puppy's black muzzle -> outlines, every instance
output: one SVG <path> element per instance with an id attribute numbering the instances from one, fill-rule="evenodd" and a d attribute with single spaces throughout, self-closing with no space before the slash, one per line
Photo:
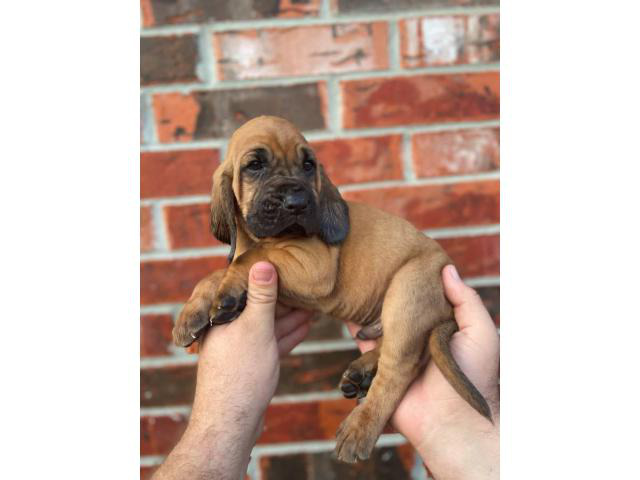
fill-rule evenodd
<path id="1" fill-rule="evenodd" d="M 316 208 L 314 197 L 310 187 L 304 183 L 296 179 L 277 178 L 265 184 L 257 196 L 247 218 L 248 225 L 252 232 L 259 238 L 289 234 L 297 234 L 310 235 L 316 233 L 317 229 Z"/>

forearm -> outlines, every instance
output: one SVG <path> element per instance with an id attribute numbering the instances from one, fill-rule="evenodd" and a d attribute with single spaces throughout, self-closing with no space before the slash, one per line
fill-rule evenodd
<path id="1" fill-rule="evenodd" d="M 200 480 L 210 479 L 221 480 L 236 480 L 244 478 L 257 431 L 256 427 L 245 425 L 240 426 L 236 424 L 237 429 L 222 425 L 218 428 L 213 425 L 205 428 L 191 424 L 179 442 L 154 476 L 154 480 L 169 480 L 189 478 Z"/>
<path id="2" fill-rule="evenodd" d="M 457 422 L 441 427 L 416 448 L 428 467 L 435 480 L 490 480 L 499 479 L 499 416 L 494 418 L 494 424 L 490 424 L 483 417 L 468 419 L 462 422 Z"/>

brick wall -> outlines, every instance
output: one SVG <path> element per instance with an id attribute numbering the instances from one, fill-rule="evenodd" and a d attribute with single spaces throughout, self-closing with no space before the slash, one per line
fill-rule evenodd
<path id="1" fill-rule="evenodd" d="M 197 281 L 210 271 L 224 266 L 227 249 L 209 234 L 207 214 L 211 174 L 225 154 L 226 137 L 245 120 L 262 113 L 284 116 L 302 128 L 345 198 L 369 203 L 404 217 L 440 241 L 484 299 L 497 323 L 499 319 L 499 14 L 498 0 L 142 0 L 141 75 L 141 477 L 148 478 L 172 447 L 185 427 L 194 387 L 196 357 L 171 345 L 171 328 L 179 309 Z M 337 381 L 348 362 L 358 354 L 341 325 L 324 320 L 315 325 L 308 340 L 283 362 L 281 380 L 249 469 L 251 479 L 426 478 L 415 455 L 398 434 L 384 434 L 373 459 L 355 467 L 338 464 L 330 456 L 335 429 L 354 405 L 336 392 Z"/>

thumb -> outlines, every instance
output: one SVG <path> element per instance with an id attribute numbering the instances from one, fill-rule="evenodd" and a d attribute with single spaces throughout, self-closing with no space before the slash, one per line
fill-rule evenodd
<path id="1" fill-rule="evenodd" d="M 471 327 L 496 330 L 493 322 L 477 292 L 462 281 L 454 265 L 448 265 L 443 268 L 442 274 L 445 293 L 448 299 L 453 306 L 455 318 L 460 330 Z"/>
<path id="2" fill-rule="evenodd" d="M 272 326 L 274 320 L 278 288 L 277 273 L 273 265 L 267 262 L 257 262 L 251 268 L 249 274 L 247 299 L 247 303 L 244 312 L 249 313 L 245 317 L 252 319 L 257 318 L 263 324 L 267 319 Z"/>

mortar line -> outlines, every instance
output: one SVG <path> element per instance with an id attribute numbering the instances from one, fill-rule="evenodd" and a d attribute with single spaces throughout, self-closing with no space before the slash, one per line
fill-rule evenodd
<path id="1" fill-rule="evenodd" d="M 210 196 L 202 194 L 204 195 L 194 195 L 171 197 L 159 197 L 145 198 L 140 200 L 141 206 L 148 206 L 157 204 L 163 206 L 172 206 L 187 205 L 205 203 L 210 201 Z"/>
<path id="2" fill-rule="evenodd" d="M 319 17 L 317 18 L 324 19 L 329 19 L 332 17 L 331 4 L 330 6 L 331 0 L 321 0 L 321 3 L 319 13 Z"/>
<path id="3" fill-rule="evenodd" d="M 310 392 L 297 394 L 277 395 L 273 397 L 271 404 L 278 405 L 282 404 L 303 403 L 332 400 L 340 400 L 344 398 L 341 392 L 337 389 L 323 392 Z"/>
<path id="4" fill-rule="evenodd" d="M 470 237 L 500 234 L 500 224 L 492 224 L 490 225 L 467 226 L 463 227 L 455 227 L 432 229 L 427 229 L 423 230 L 424 234 L 434 239 Z"/>
<path id="5" fill-rule="evenodd" d="M 275 395 L 269 404 L 273 405 L 300 404 L 325 401 L 340 400 L 344 398 L 342 394 L 339 390 L 335 390 L 320 392 L 309 392 L 296 394 Z M 190 416 L 192 406 L 188 405 L 171 405 L 168 406 L 140 407 L 140 417 L 183 416 Z"/>
<path id="6" fill-rule="evenodd" d="M 201 75 L 204 85 L 212 86 L 219 82 L 217 72 L 215 55 L 212 43 L 213 41 L 211 34 L 206 27 L 202 27 L 198 33 L 198 41 L 200 60 L 197 66 L 198 71 Z"/>
<path id="7" fill-rule="evenodd" d="M 308 354 L 321 353 L 327 353 L 353 350 L 357 349 L 356 343 L 351 339 L 313 341 L 303 342 L 290 353 L 295 356 Z M 153 357 L 142 357 L 140 360 L 140 368 L 158 368 L 172 366 L 192 365 L 196 363 L 198 358 L 196 354 L 192 354 L 182 353 L 178 350 L 172 355 Z"/>
<path id="8" fill-rule="evenodd" d="M 421 178 L 412 180 L 391 180 L 385 181 L 369 182 L 358 184 L 353 184 L 337 187 L 341 193 L 375 189 L 382 189 L 398 187 L 442 185 L 461 183 L 469 183 L 479 181 L 499 180 L 499 171 L 492 171 L 490 172 L 484 172 L 471 175 L 454 175 L 438 177 Z"/>
<path id="9" fill-rule="evenodd" d="M 186 354 L 182 355 L 174 355 L 162 357 L 144 357 L 140 359 L 140 369 L 161 368 L 167 367 L 188 366 L 196 365 L 198 356 L 195 354 Z"/>
<path id="10" fill-rule="evenodd" d="M 239 30 L 249 30 L 284 27 L 290 27 L 355 23 L 367 23 L 381 21 L 391 21 L 413 17 L 436 16 L 468 16 L 492 14 L 500 14 L 500 6 L 479 6 L 477 7 L 451 7 L 414 9 L 390 12 L 350 13 L 331 15 L 330 9 L 324 17 L 322 6 L 318 16 L 310 16 L 299 18 L 275 18 L 248 20 L 214 21 L 184 25 L 170 25 L 145 28 L 140 31 L 140 37 L 181 35 L 188 34 L 196 34 L 201 26 L 205 26 L 212 32 L 221 32 Z"/>
<path id="11" fill-rule="evenodd" d="M 389 36 L 388 40 L 389 52 L 389 70 L 395 71 L 402 70 L 400 59 L 401 58 L 400 49 L 400 41 L 399 30 L 397 21 L 389 21 Z"/>
<path id="12" fill-rule="evenodd" d="M 405 132 L 402 136 L 402 149 L 403 171 L 404 177 L 406 181 L 411 182 L 415 181 L 417 177 L 416 177 L 413 166 L 412 138 L 410 133 Z"/>
<path id="13" fill-rule="evenodd" d="M 166 456 L 156 455 L 140 455 L 140 467 L 150 467 L 159 466 L 164 460 Z"/>
<path id="14" fill-rule="evenodd" d="M 327 98 L 328 114 L 328 130 L 333 133 L 337 134 L 342 131 L 341 118 L 342 118 L 341 99 L 341 93 L 338 79 L 332 77 L 327 80 L 327 92 L 328 100 Z"/>
<path id="15" fill-rule="evenodd" d="M 216 139 L 206 140 L 198 140 L 189 142 L 167 143 L 158 143 L 145 145 L 141 145 L 140 150 L 142 152 L 157 152 L 179 150 L 193 150 L 211 148 L 219 149 L 225 140 L 221 138 Z"/>
<path id="16" fill-rule="evenodd" d="M 464 278 L 464 282 L 469 286 L 474 288 L 483 287 L 491 287 L 500 286 L 500 276 L 483 276 L 481 277 L 470 277 Z"/>
<path id="17" fill-rule="evenodd" d="M 363 80 L 369 80 L 386 78 L 431 75 L 446 75 L 499 72 L 499 62 L 489 63 L 423 67 L 412 69 L 393 69 L 337 73 L 330 73 L 310 75 L 258 78 L 225 81 L 210 85 L 199 83 L 178 83 L 174 84 L 145 86 L 141 87 L 142 92 L 149 94 L 159 94 L 176 93 L 187 95 L 193 92 L 203 91 L 236 90 L 250 88 L 260 88 L 293 86 L 303 84 L 316 83 L 326 81 L 331 78 L 335 78 L 340 81 Z"/>
<path id="18" fill-rule="evenodd" d="M 244 475 L 252 480 L 262 480 L 262 473 L 260 468 L 258 464 L 259 460 L 259 456 L 251 454 L 250 457 L 249 462 L 247 466 L 247 470 Z"/>
<path id="19" fill-rule="evenodd" d="M 302 343 L 295 347 L 291 353 L 291 355 L 299 355 L 330 352 L 343 351 L 347 351 L 357 349 L 357 344 L 351 339 L 338 339 L 336 340 L 308 341 Z"/>
<path id="20" fill-rule="evenodd" d="M 141 147 L 158 143 L 158 138 L 154 115 L 151 95 L 143 92 L 141 92 L 141 115 L 144 127 L 143 128 L 143 141 L 147 144 Z"/>
<path id="21" fill-rule="evenodd" d="M 500 128 L 500 119 L 490 120 L 411 125 L 345 129 L 340 128 L 333 131 L 328 130 L 303 132 L 309 142 L 316 141 L 377 136 L 385 136 L 395 134 L 408 134 L 431 133 L 482 128 Z M 141 152 L 159 152 L 179 150 L 191 150 L 209 148 L 221 149 L 221 158 L 224 158 L 222 150 L 226 145 L 227 141 L 224 137 L 216 139 L 173 143 L 161 143 L 141 146 Z M 341 102 L 338 100 L 338 116 L 341 117 Z"/>
<path id="22" fill-rule="evenodd" d="M 177 309 L 180 309 L 182 305 L 181 303 L 164 303 L 166 304 L 144 305 L 140 305 L 140 315 L 162 315 L 166 314 L 169 315 L 173 315 Z"/>
<path id="23" fill-rule="evenodd" d="M 428 476 L 425 469 L 423 465 L 423 461 L 420 456 L 418 452 L 414 449 L 414 464 L 410 472 L 410 476 L 411 480 L 432 480 Z"/>
<path id="24" fill-rule="evenodd" d="M 265 445 L 256 445 L 251 453 L 262 456 L 274 456 L 301 453 L 315 453 L 330 452 L 335 448 L 336 440 L 316 440 L 314 441 L 293 442 Z M 406 438 L 400 434 L 382 434 L 376 443 L 376 447 L 389 447 L 401 445 L 407 443 Z"/>
<path id="25" fill-rule="evenodd" d="M 148 417 L 171 416 L 189 416 L 191 412 L 191 406 L 183 405 L 179 406 L 172 406 L 150 407 L 140 407 L 140 417 Z"/>
<path id="26" fill-rule="evenodd" d="M 163 251 L 140 253 L 140 260 L 143 262 L 147 261 L 170 260 L 189 259 L 211 257 L 222 257 L 227 255 L 229 251 L 229 246 L 221 246 L 217 247 L 194 248 Z"/>
<path id="27" fill-rule="evenodd" d="M 169 241 L 166 228 L 163 208 L 161 204 L 156 203 L 150 205 L 153 227 L 153 232 L 154 240 L 153 244 L 154 248 L 154 252 L 146 252 L 143 254 L 151 254 L 160 251 L 169 251 Z"/>

